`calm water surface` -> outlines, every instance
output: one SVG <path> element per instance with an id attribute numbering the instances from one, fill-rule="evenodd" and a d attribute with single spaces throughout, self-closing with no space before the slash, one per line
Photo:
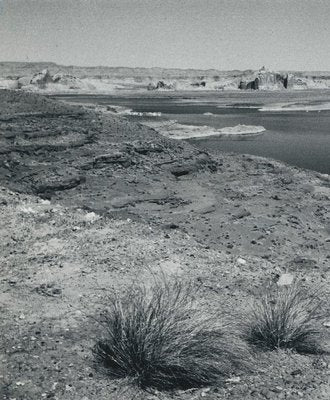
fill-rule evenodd
<path id="1" fill-rule="evenodd" d="M 263 135 L 248 138 L 220 139 L 215 136 L 201 139 L 188 139 L 194 144 L 211 152 L 233 152 L 257 155 L 277 159 L 296 166 L 330 174 L 330 110 L 314 111 L 266 111 L 262 112 L 257 109 L 262 106 L 288 102 L 303 105 L 316 105 L 330 102 L 330 91 L 272 92 L 228 92 L 153 93 L 125 93 L 118 95 L 66 95 L 56 96 L 63 100 L 104 105 L 115 105 L 125 107 L 138 112 L 162 112 L 161 117 L 126 117 L 131 119 L 141 121 L 150 119 L 158 121 L 175 120 L 180 123 L 190 125 L 205 125 L 217 128 L 221 128 L 240 124 L 264 126 L 267 130 Z M 214 115 L 203 115 L 210 112 Z"/>

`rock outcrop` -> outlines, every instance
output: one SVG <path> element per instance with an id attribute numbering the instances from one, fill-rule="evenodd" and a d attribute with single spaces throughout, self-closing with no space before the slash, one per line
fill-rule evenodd
<path id="1" fill-rule="evenodd" d="M 248 76 L 246 80 L 241 80 L 238 86 L 239 89 L 244 90 L 249 90 L 247 89 L 253 90 L 266 89 L 270 90 L 275 89 L 288 89 L 288 82 L 289 78 L 288 74 L 284 74 L 268 70 L 263 66 L 258 72 L 253 74 L 252 76 Z"/>
<path id="2" fill-rule="evenodd" d="M 27 76 L 26 76 L 19 78 L 17 81 L 18 89 L 20 89 L 24 87 L 25 86 L 29 85 L 31 81 L 31 78 Z"/>
<path id="3" fill-rule="evenodd" d="M 78 89 L 82 86 L 82 82 L 81 79 L 77 78 L 74 76 L 68 74 L 58 73 L 54 75 L 52 79 L 53 83 L 64 85 L 68 87 L 70 89 Z"/>
<path id="4" fill-rule="evenodd" d="M 202 81 L 200 82 L 196 82 L 191 84 L 192 87 L 206 87 L 206 81 Z"/>
<path id="5" fill-rule="evenodd" d="M 5 81 L 0 82 L 0 87 L 2 86 L 9 89 L 23 89 L 30 90 L 34 91 L 39 89 L 44 90 L 55 91 L 64 91 L 73 89 L 78 90 L 92 90 L 96 88 L 87 82 L 81 79 L 69 74 L 59 73 L 52 75 L 46 67 L 45 69 L 37 73 L 32 76 L 24 76 L 16 78 L 17 79 L 12 78 Z"/>
<path id="6" fill-rule="evenodd" d="M 173 83 L 166 83 L 162 80 L 161 80 L 156 83 L 158 84 L 150 83 L 148 86 L 148 90 L 155 90 L 159 89 L 168 90 L 173 90 L 175 87 Z"/>
<path id="7" fill-rule="evenodd" d="M 41 88 L 45 88 L 47 83 L 52 83 L 53 81 L 48 69 L 45 69 L 40 72 L 34 75 L 31 80 L 29 84 L 36 85 Z"/>

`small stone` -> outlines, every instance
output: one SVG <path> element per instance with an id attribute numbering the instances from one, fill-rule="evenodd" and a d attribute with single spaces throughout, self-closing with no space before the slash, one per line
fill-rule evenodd
<path id="1" fill-rule="evenodd" d="M 226 383 L 231 383 L 236 384 L 240 382 L 241 380 L 241 378 L 239 377 L 231 377 L 233 378 L 228 378 L 226 381 Z"/>
<path id="2" fill-rule="evenodd" d="M 49 205 L 52 203 L 50 201 L 46 199 L 47 200 L 43 199 L 40 199 L 39 203 L 43 204 L 44 205 Z"/>
<path id="3" fill-rule="evenodd" d="M 293 376 L 301 375 L 302 374 L 302 370 L 301 369 L 297 369 L 291 372 L 292 377 Z"/>
<path id="4" fill-rule="evenodd" d="M 179 227 L 180 226 L 174 223 L 171 223 L 164 226 L 166 227 L 164 228 L 169 229 L 178 229 Z"/>
<path id="5" fill-rule="evenodd" d="M 242 265 L 246 265 L 247 261 L 244 259 L 239 257 L 236 261 L 237 261 L 238 264 Z"/>
<path id="6" fill-rule="evenodd" d="M 206 397 L 208 392 L 210 391 L 210 388 L 207 388 L 203 390 L 201 394 L 201 397 Z"/>
<path id="7" fill-rule="evenodd" d="M 289 273 L 285 273 L 280 276 L 278 282 L 277 280 L 277 285 L 280 286 L 288 286 L 292 284 L 294 279 L 294 275 L 293 275 Z"/>
<path id="8" fill-rule="evenodd" d="M 264 397 L 267 399 L 271 399 L 272 398 L 272 394 L 270 390 L 268 390 L 265 388 L 260 391 L 260 392 L 263 396 Z"/>
<path id="9" fill-rule="evenodd" d="M 330 321 L 327 321 L 323 323 L 323 326 L 327 328 L 330 328 Z"/>
<path id="10" fill-rule="evenodd" d="M 92 223 L 96 221 L 101 218 L 100 216 L 93 212 L 90 212 L 85 215 L 85 221 Z"/>
<path id="11" fill-rule="evenodd" d="M 233 217 L 237 219 L 243 219 L 241 218 L 247 217 L 251 215 L 251 212 L 245 209 L 242 210 L 237 214 Z"/>

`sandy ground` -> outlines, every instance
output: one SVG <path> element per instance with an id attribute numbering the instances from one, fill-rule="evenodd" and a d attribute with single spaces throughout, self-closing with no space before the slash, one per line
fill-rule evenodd
<path id="1" fill-rule="evenodd" d="M 142 399 L 298 399 L 325 400 L 329 398 L 329 356 L 306 356 L 283 352 L 259 354 L 258 366 L 237 380 L 215 388 L 167 393 L 140 393 L 121 382 L 110 380 L 94 368 L 91 349 L 101 332 L 99 317 L 107 302 L 106 293 L 124 288 L 133 280 L 149 281 L 152 274 L 160 271 L 190 279 L 199 290 L 196 298 L 206 307 L 232 310 L 238 319 L 245 316 L 250 303 L 287 271 L 302 279 L 301 284 L 309 288 L 324 288 L 324 312 L 330 311 L 329 259 L 330 233 L 329 213 L 330 177 L 301 170 L 274 161 L 256 157 L 224 154 L 218 159 L 185 143 L 160 137 L 155 131 L 113 116 L 107 116 L 50 101 L 40 96 L 0 90 L 0 139 L 1 275 L 0 279 L 1 345 L 0 399 L 128 399 L 137 396 Z M 324 347 L 329 350 L 329 328 L 324 328 Z"/>

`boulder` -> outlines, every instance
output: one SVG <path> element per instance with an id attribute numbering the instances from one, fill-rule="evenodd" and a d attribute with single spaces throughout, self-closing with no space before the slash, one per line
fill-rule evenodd
<path id="1" fill-rule="evenodd" d="M 51 177 L 44 182 L 34 187 L 34 191 L 36 194 L 50 196 L 55 192 L 60 191 L 71 189 L 76 187 L 82 183 L 86 180 L 84 176 L 74 175 L 76 176 L 53 177 Z"/>

